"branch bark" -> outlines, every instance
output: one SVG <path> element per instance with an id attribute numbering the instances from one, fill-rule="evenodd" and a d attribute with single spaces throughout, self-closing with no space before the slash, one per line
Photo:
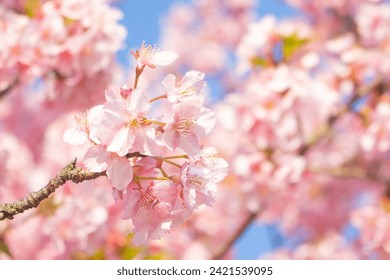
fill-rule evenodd
<path id="1" fill-rule="evenodd" d="M 7 219 L 13 219 L 15 215 L 22 213 L 27 210 L 37 207 L 41 202 L 47 198 L 56 191 L 56 189 L 63 185 L 68 181 L 71 181 L 75 183 L 80 183 L 84 181 L 89 180 L 95 179 L 101 176 L 105 176 L 107 174 L 103 172 L 96 173 L 88 171 L 76 166 L 77 157 L 66 166 L 60 170 L 60 172 L 53 178 L 42 188 L 38 191 L 29 193 L 26 197 L 13 203 L 6 203 L 0 206 L 0 221 Z"/>

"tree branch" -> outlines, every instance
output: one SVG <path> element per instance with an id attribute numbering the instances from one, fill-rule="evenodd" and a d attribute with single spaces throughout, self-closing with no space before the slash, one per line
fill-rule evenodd
<path id="1" fill-rule="evenodd" d="M 260 211 L 255 211 L 257 212 L 250 212 L 248 216 L 241 225 L 226 243 L 215 253 L 211 259 L 215 260 L 219 260 L 223 258 L 232 246 L 236 241 L 244 232 L 247 228 L 256 218 Z"/>
<path id="2" fill-rule="evenodd" d="M 105 172 L 93 173 L 95 172 L 90 172 L 79 167 L 76 167 L 77 158 L 70 163 L 62 169 L 60 171 L 57 175 L 48 182 L 46 186 L 35 192 L 32 192 L 24 198 L 13 203 L 6 203 L 0 206 L 0 221 L 7 219 L 13 219 L 16 214 L 22 213 L 27 210 L 37 207 L 44 199 L 48 198 L 51 194 L 55 192 L 57 188 L 63 185 L 68 181 L 71 181 L 75 183 L 79 183 L 84 181 L 89 180 L 95 179 L 101 176 L 105 176 L 107 174 Z"/>
<path id="3" fill-rule="evenodd" d="M 0 99 L 4 97 L 6 95 L 11 92 L 14 87 L 17 86 L 18 82 L 19 82 L 19 78 L 17 77 L 16 77 L 13 82 L 4 89 L 2 90 L 0 90 Z"/>

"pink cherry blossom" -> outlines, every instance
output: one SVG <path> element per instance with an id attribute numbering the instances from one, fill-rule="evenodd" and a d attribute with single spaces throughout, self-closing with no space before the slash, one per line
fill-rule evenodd
<path id="1" fill-rule="evenodd" d="M 228 170 L 228 163 L 223 159 L 217 156 L 218 153 L 215 147 L 208 147 L 201 150 L 200 159 L 197 163 L 198 164 L 210 170 L 210 172 L 211 178 L 213 182 L 217 183 L 223 180 L 227 174 Z"/>
<path id="2" fill-rule="evenodd" d="M 167 51 L 158 51 L 160 50 L 156 47 L 152 47 L 151 45 L 145 45 L 145 42 L 142 42 L 140 49 L 135 52 L 130 51 L 133 54 L 137 61 L 137 69 L 141 69 L 147 66 L 151 68 L 155 68 L 157 66 L 162 66 L 171 64 L 177 57 L 177 54 L 173 52 Z"/>
<path id="3" fill-rule="evenodd" d="M 390 40 L 390 32 L 388 27 L 390 24 L 390 6 L 385 3 L 373 4 L 375 3 L 366 3 L 360 6 L 355 16 L 358 30 L 361 35 L 367 44 L 372 45 L 377 45 Z"/>
<path id="4" fill-rule="evenodd" d="M 143 244 L 148 239 L 158 239 L 171 228 L 173 218 L 172 213 L 174 203 L 177 198 L 177 189 L 173 182 L 169 181 L 164 181 L 155 185 L 151 184 L 146 187 L 141 187 L 135 184 L 131 184 L 122 194 L 123 198 L 124 210 L 122 217 L 124 219 L 132 218 L 135 235 L 133 239 L 134 244 L 137 245 Z"/>
<path id="5" fill-rule="evenodd" d="M 88 140 L 93 143 L 100 144 L 100 140 L 93 135 L 96 133 L 97 126 L 100 121 L 100 117 L 102 108 L 102 106 L 95 106 L 89 110 L 85 113 L 81 113 L 75 116 L 77 127 L 75 128 L 68 129 L 64 132 L 63 139 L 66 142 L 73 145 L 79 145 L 84 143 Z"/>
<path id="6" fill-rule="evenodd" d="M 165 79 L 161 82 L 165 88 L 167 92 L 167 99 L 171 102 L 182 101 L 189 97 L 200 96 L 206 86 L 206 82 L 204 81 L 205 75 L 204 73 L 197 71 L 193 70 L 188 72 L 182 77 L 178 77 L 171 74 L 167 75 Z"/>
<path id="7" fill-rule="evenodd" d="M 216 184 L 212 180 L 209 170 L 203 167 L 193 164 L 187 163 L 183 165 L 182 170 L 181 181 L 183 185 L 183 196 L 185 201 L 187 205 L 190 209 L 194 209 L 203 204 L 210 206 L 215 202 L 216 198 L 216 190 L 217 192 Z"/>
<path id="8" fill-rule="evenodd" d="M 157 150 L 157 146 L 154 142 L 155 133 L 153 125 L 147 121 L 146 115 L 151 107 L 148 100 L 140 90 L 141 89 L 136 89 L 124 99 L 122 97 L 108 96 L 107 101 L 104 105 L 101 120 L 102 126 L 98 128 L 96 133 L 98 138 L 100 138 L 103 144 L 107 145 L 107 151 L 116 153 L 120 156 L 123 156 L 130 152 L 139 152 L 149 154 L 153 151 Z"/>
<path id="9" fill-rule="evenodd" d="M 375 154 L 375 152 L 385 152 L 390 150 L 390 138 L 389 140 L 390 132 L 390 127 L 389 123 L 390 117 L 390 102 L 382 102 L 377 105 L 376 110 L 372 113 L 371 117 L 373 121 L 367 128 L 365 132 L 360 139 L 360 143 L 363 150 L 369 153 Z"/>
<path id="10" fill-rule="evenodd" d="M 214 113 L 210 110 L 200 105 L 198 100 L 187 100 L 173 105 L 173 110 L 174 114 L 167 123 L 164 129 L 163 141 L 172 150 L 179 148 L 189 155 L 189 157 L 194 157 L 199 154 L 201 146 L 201 140 L 210 132 L 213 127 L 215 122 Z"/>
<path id="11" fill-rule="evenodd" d="M 390 220 L 386 209 L 376 206 L 366 206 L 356 210 L 352 214 L 352 222 L 361 232 L 360 236 L 360 240 L 365 246 L 365 250 L 368 251 L 379 248 L 383 249 L 386 253 L 390 255 L 390 239 L 389 235 L 390 229 Z"/>
<path id="12" fill-rule="evenodd" d="M 120 157 L 114 153 L 107 152 L 105 148 L 100 145 L 90 147 L 86 154 L 83 161 L 89 171 L 95 172 L 99 172 L 106 171 L 107 176 L 110 180 L 113 186 L 119 190 L 125 187 L 132 181 L 133 177 L 133 172 L 131 163 L 128 159 L 124 157 Z"/>
<path id="13" fill-rule="evenodd" d="M 203 204 L 208 206 L 212 206 L 216 199 L 216 192 L 217 190 L 216 183 L 220 182 L 227 174 L 227 164 L 223 159 L 216 157 L 217 152 L 216 152 L 215 148 L 210 147 L 202 150 L 200 159 L 194 162 L 188 162 L 184 164 L 181 169 L 181 175 L 180 179 L 183 186 L 183 194 L 184 200 L 190 209 L 194 209 Z"/>

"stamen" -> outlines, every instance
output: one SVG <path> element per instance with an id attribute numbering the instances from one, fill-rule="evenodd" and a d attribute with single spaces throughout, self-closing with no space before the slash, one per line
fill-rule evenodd
<path id="1" fill-rule="evenodd" d="M 141 205 L 145 207 L 146 208 L 152 208 L 159 202 L 157 198 L 153 195 L 148 193 L 144 193 L 141 200 Z"/>
<path id="2" fill-rule="evenodd" d="M 191 115 L 177 122 L 175 126 L 176 131 L 180 132 L 183 136 L 188 136 L 193 134 L 193 127 L 196 123 L 196 120 L 193 119 Z"/>
<path id="3" fill-rule="evenodd" d="M 203 184 L 203 180 L 200 176 L 196 175 L 193 175 L 189 176 L 187 180 L 191 185 L 195 186 L 195 188 L 200 189 L 201 189 Z"/>
<path id="4" fill-rule="evenodd" d="M 88 128 L 87 115 L 85 112 L 80 112 L 79 114 L 75 115 L 75 120 L 77 125 L 79 129 L 83 131 L 87 131 Z"/>

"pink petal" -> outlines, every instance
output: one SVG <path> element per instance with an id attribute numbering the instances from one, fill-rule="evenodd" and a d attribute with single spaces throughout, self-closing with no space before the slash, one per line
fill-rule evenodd
<path id="1" fill-rule="evenodd" d="M 144 244 L 148 236 L 148 231 L 146 229 L 142 229 L 144 230 L 136 231 L 132 239 L 132 241 L 133 245 L 138 246 Z"/>
<path id="2" fill-rule="evenodd" d="M 176 131 L 169 127 L 168 128 L 167 127 L 163 136 L 163 141 L 168 148 L 173 151 L 177 147 L 178 143 L 178 136 L 176 132 Z"/>
<path id="3" fill-rule="evenodd" d="M 101 172 L 106 170 L 107 168 L 107 163 L 110 159 L 110 156 L 108 152 L 101 146 L 97 145 L 89 148 L 84 157 L 83 162 L 89 171 L 94 172 Z"/>
<path id="4" fill-rule="evenodd" d="M 168 101 L 173 102 L 174 102 L 177 100 L 176 91 L 176 79 L 175 75 L 171 74 L 170 74 L 166 76 L 162 82 L 162 84 L 166 90 L 167 92 L 167 97 Z"/>
<path id="5" fill-rule="evenodd" d="M 130 187 L 129 186 L 125 193 L 123 201 L 123 212 L 121 218 L 124 219 L 129 219 L 134 217 L 137 213 L 139 209 L 139 204 L 140 194 L 138 190 L 132 191 L 131 192 Z"/>
<path id="6" fill-rule="evenodd" d="M 149 110 L 151 106 L 148 100 L 144 94 L 137 87 L 132 93 L 129 98 L 126 99 L 126 109 L 131 115 L 135 116 L 140 113 L 142 113 L 146 114 Z"/>
<path id="7" fill-rule="evenodd" d="M 118 97 L 115 93 L 115 92 L 110 89 L 106 89 L 105 91 L 105 95 L 106 101 L 113 101 L 118 99 Z"/>
<path id="8" fill-rule="evenodd" d="M 200 115 L 198 119 L 198 125 L 202 127 L 203 127 L 205 135 L 197 135 L 201 138 L 205 136 L 210 133 L 213 128 L 215 124 L 216 120 L 214 112 L 206 108 L 202 107 L 200 110 Z"/>
<path id="9" fill-rule="evenodd" d="M 117 157 L 113 157 L 112 160 L 107 169 L 107 175 L 111 182 L 114 187 L 120 190 L 127 186 L 132 180 L 133 178 L 133 172 L 131 164 L 128 159 L 124 158 Z"/>
<path id="10" fill-rule="evenodd" d="M 129 152 L 129 148 L 130 148 L 134 141 L 134 135 L 129 133 L 129 128 L 127 127 L 123 127 L 117 132 L 111 142 L 107 147 L 107 151 L 111 152 L 115 152 L 120 156 L 124 156 Z"/>
<path id="11" fill-rule="evenodd" d="M 184 199 L 187 205 L 190 209 L 194 209 L 197 205 L 196 198 L 196 190 L 193 188 L 185 188 L 183 193 L 184 195 Z"/>
<path id="12" fill-rule="evenodd" d="M 159 227 L 151 228 L 153 229 L 149 230 L 149 238 L 153 240 L 156 240 L 162 237 L 171 227 L 172 221 L 167 221 L 169 222 L 164 222 L 159 225 Z"/>
<path id="13" fill-rule="evenodd" d="M 125 114 L 123 104 L 117 101 L 112 101 L 114 102 L 107 102 L 103 107 L 104 113 L 104 117 L 102 121 L 103 125 L 107 127 L 108 128 L 114 128 L 119 126 L 123 123 Z"/>
<path id="14" fill-rule="evenodd" d="M 182 150 L 192 159 L 196 159 L 199 157 L 200 153 L 200 144 L 198 139 L 196 135 L 194 135 L 196 134 L 185 137 L 181 137 L 179 143 L 178 147 Z"/>

